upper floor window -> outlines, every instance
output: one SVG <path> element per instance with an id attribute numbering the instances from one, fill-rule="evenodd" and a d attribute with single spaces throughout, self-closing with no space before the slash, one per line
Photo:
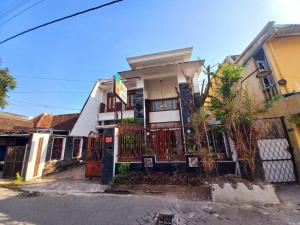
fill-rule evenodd
<path id="1" fill-rule="evenodd" d="M 261 72 L 267 71 L 268 69 L 266 62 L 262 60 L 258 60 L 257 62 L 258 70 Z"/>
<path id="2" fill-rule="evenodd" d="M 115 104 L 116 98 L 114 94 L 112 93 L 108 93 L 107 96 L 107 112 L 110 112 L 115 111 Z"/>
<path id="3" fill-rule="evenodd" d="M 273 99 L 271 98 L 278 95 L 278 91 L 272 74 L 268 74 L 268 75 L 261 77 L 264 88 L 265 98 L 268 100 Z"/>
<path id="4" fill-rule="evenodd" d="M 112 93 L 108 93 L 107 96 L 107 112 L 110 112 L 115 111 L 116 96 Z M 128 91 L 127 96 L 127 101 L 126 108 L 124 104 L 122 106 L 123 106 L 123 110 L 125 109 L 129 110 L 134 108 L 133 95 L 134 97 L 134 91 Z M 121 103 L 119 102 L 117 102 L 117 110 L 119 111 L 121 110 Z"/>
<path id="5" fill-rule="evenodd" d="M 149 102 L 149 110 L 150 112 L 163 111 L 174 110 L 178 110 L 179 108 L 179 103 L 177 98 L 171 98 L 169 99 L 151 100 Z"/>

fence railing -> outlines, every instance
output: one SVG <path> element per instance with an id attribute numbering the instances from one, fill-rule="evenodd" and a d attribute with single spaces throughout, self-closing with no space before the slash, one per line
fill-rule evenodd
<path id="1" fill-rule="evenodd" d="M 183 142 L 182 127 L 155 128 L 145 128 L 141 126 L 133 125 L 123 125 L 119 126 L 118 149 L 119 149 L 118 156 L 118 161 L 141 161 L 141 157 L 143 154 L 152 155 L 156 155 L 156 160 L 161 161 L 180 161 L 184 160 L 184 147 Z"/>

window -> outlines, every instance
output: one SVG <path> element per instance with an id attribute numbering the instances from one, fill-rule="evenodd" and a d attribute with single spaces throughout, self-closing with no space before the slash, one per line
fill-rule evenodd
<path id="1" fill-rule="evenodd" d="M 82 138 L 75 138 L 73 144 L 73 158 L 80 158 L 82 153 Z"/>
<path id="2" fill-rule="evenodd" d="M 261 72 L 267 71 L 268 69 L 265 61 L 261 60 L 258 60 L 257 62 L 258 70 Z"/>
<path id="3" fill-rule="evenodd" d="M 127 102 L 126 109 L 129 110 L 133 109 L 134 107 L 133 96 L 134 98 L 134 91 L 128 91 L 127 96 Z"/>
<path id="4" fill-rule="evenodd" d="M 55 137 L 53 140 L 51 156 L 51 160 L 62 160 L 64 155 L 65 139 L 66 138 L 59 137 Z"/>
<path id="5" fill-rule="evenodd" d="M 263 76 L 262 79 L 261 77 L 264 88 L 264 92 L 266 100 L 269 100 L 273 98 L 271 97 L 277 96 L 279 94 L 277 88 L 272 74 L 268 74 L 270 75 Z"/>
<path id="6" fill-rule="evenodd" d="M 108 93 L 107 96 L 107 112 L 111 112 L 115 111 L 115 106 L 116 98 L 114 94 L 112 93 Z M 134 91 L 128 91 L 127 96 L 127 104 L 125 109 L 128 110 L 130 110 L 134 108 L 133 98 L 134 94 Z M 121 102 L 117 102 L 117 110 L 120 111 L 121 111 Z M 124 104 L 122 104 L 123 110 L 124 108 Z"/>
<path id="7" fill-rule="evenodd" d="M 116 98 L 114 94 L 112 93 L 108 93 L 107 96 L 107 111 L 110 112 L 115 111 L 115 104 Z"/>
<path id="8" fill-rule="evenodd" d="M 150 100 L 149 104 L 149 110 L 150 112 L 163 111 L 174 110 L 178 110 L 179 108 L 179 103 L 177 98 L 171 98 L 173 99 L 168 99 L 154 100 Z"/>

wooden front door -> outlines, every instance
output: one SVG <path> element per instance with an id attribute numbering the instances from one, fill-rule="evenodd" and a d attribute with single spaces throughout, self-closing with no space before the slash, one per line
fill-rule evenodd
<path id="1" fill-rule="evenodd" d="M 36 156 L 34 171 L 34 172 L 33 176 L 36 177 L 38 175 L 40 162 L 41 160 L 41 156 L 43 144 L 44 138 L 42 137 L 39 138 L 37 153 Z"/>
<path id="2" fill-rule="evenodd" d="M 98 134 L 91 132 L 88 138 L 88 145 L 87 149 L 86 160 L 85 175 L 87 178 L 100 177 L 102 172 L 102 159 L 103 141 L 104 139 L 102 134 Z"/>

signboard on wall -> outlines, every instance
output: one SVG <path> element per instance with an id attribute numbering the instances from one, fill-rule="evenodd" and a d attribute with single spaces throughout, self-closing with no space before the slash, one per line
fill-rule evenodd
<path id="1" fill-rule="evenodd" d="M 121 100 L 126 104 L 127 104 L 127 89 L 123 82 L 122 82 L 121 78 L 119 74 L 118 73 L 115 77 L 115 93 L 119 98 Z"/>

